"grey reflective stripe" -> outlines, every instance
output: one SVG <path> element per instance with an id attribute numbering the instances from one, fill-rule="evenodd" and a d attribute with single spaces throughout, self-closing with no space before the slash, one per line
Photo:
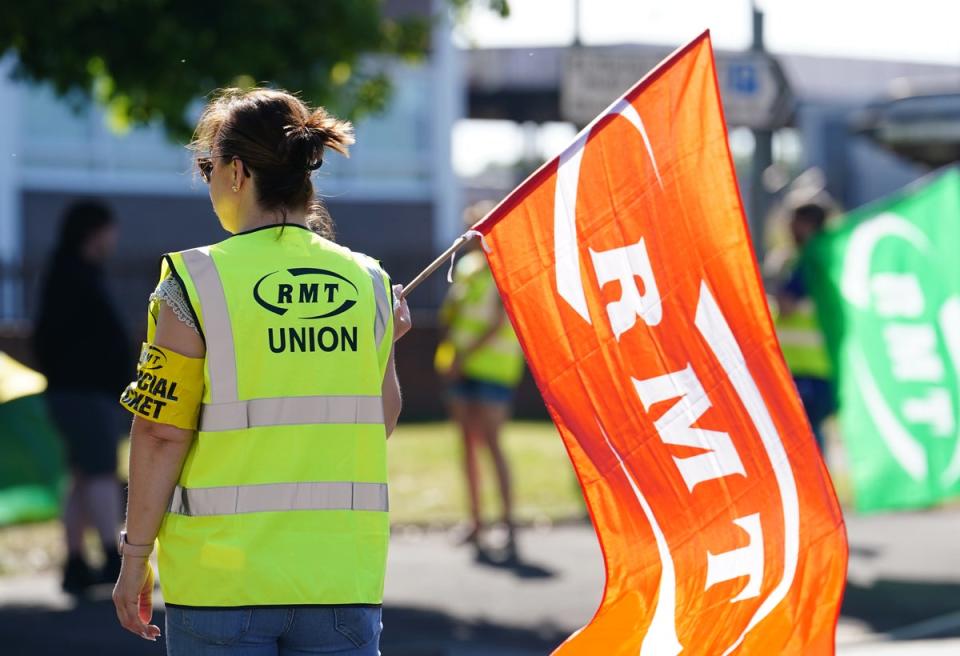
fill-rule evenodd
<path id="1" fill-rule="evenodd" d="M 388 489 L 386 483 L 330 482 L 301 482 L 201 488 L 175 488 L 169 509 L 171 513 L 195 517 L 200 516 L 230 515 L 243 513 L 324 510 L 388 511 Z"/>
<path id="2" fill-rule="evenodd" d="M 212 403 L 220 403 L 236 401 L 238 397 L 236 364 L 234 352 L 234 342 L 225 295 L 221 279 L 208 249 L 204 248 L 184 251 L 182 257 L 199 297 L 206 338 L 207 364 L 210 381 L 210 395 Z"/>
<path id="3" fill-rule="evenodd" d="M 232 430 L 263 426 L 319 424 L 384 424 L 383 402 L 380 396 L 304 396 L 300 397 L 287 397 L 265 398 L 217 404 L 205 404 L 202 408 L 198 430 L 206 432 Z"/>
<path id="4" fill-rule="evenodd" d="M 390 296 L 387 291 L 382 272 L 378 266 L 363 261 L 362 264 L 367 270 L 372 279 L 376 305 L 375 337 L 378 349 L 381 346 L 392 310 L 390 303 Z"/>
<path id="5" fill-rule="evenodd" d="M 822 335 L 814 326 L 809 329 L 801 328 L 788 328 L 778 327 L 776 331 L 779 339 L 782 345 L 811 348 L 824 347 L 824 342 Z"/>

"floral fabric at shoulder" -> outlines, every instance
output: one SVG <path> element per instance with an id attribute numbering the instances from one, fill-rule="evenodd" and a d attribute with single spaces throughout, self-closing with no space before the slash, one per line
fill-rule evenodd
<path id="1" fill-rule="evenodd" d="M 177 318 L 199 334 L 198 328 L 193 318 L 188 301 L 180 284 L 172 275 L 168 275 L 160 282 L 155 290 L 149 297 L 151 314 L 156 321 L 159 311 L 159 305 L 162 301 L 169 307 Z"/>

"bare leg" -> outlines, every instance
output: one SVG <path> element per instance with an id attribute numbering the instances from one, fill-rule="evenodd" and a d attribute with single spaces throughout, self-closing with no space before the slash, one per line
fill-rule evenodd
<path id="1" fill-rule="evenodd" d="M 63 520 L 67 550 L 69 555 L 82 556 L 84 551 L 84 530 L 87 522 L 86 513 L 86 481 L 83 475 L 75 471 L 71 475 L 70 484 L 64 509 Z"/>
<path id="2" fill-rule="evenodd" d="M 471 529 L 466 540 L 474 543 L 479 536 L 482 525 L 480 506 L 480 485 L 477 455 L 477 446 L 482 437 L 478 430 L 475 410 L 472 404 L 457 399 L 450 402 L 450 411 L 451 415 L 460 428 L 463 441 L 464 466 L 468 491 L 468 497 L 471 520 Z"/>
<path id="3" fill-rule="evenodd" d="M 70 485 L 64 508 L 63 521 L 68 553 L 64 565 L 62 583 L 63 590 L 70 594 L 80 594 L 94 582 L 94 577 L 85 557 L 84 536 L 88 520 L 87 490 L 90 480 L 77 470 L 71 473 Z"/>
<path id="4" fill-rule="evenodd" d="M 507 528 L 512 543 L 514 535 L 514 527 L 512 485 L 509 467 L 499 441 L 500 432 L 509 415 L 509 405 L 498 403 L 486 403 L 479 406 L 479 413 L 482 420 L 483 438 L 490 451 L 495 467 L 502 504 L 503 512 L 503 520 Z"/>
<path id="5" fill-rule="evenodd" d="M 90 518 L 97 530 L 102 544 L 107 548 L 112 547 L 120 521 L 121 503 L 121 493 L 116 477 L 111 474 L 90 478 L 87 487 L 87 499 Z"/>

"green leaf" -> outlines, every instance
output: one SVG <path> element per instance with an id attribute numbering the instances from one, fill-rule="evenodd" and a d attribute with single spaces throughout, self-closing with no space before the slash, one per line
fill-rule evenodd
<path id="1" fill-rule="evenodd" d="M 17 55 L 16 77 L 46 83 L 73 106 L 82 106 L 82 100 L 92 100 L 105 108 L 107 125 L 120 133 L 139 125 L 157 122 L 175 139 L 186 141 L 192 132 L 187 108 L 217 88 L 231 85 L 246 88 L 261 84 L 297 92 L 310 104 L 329 105 L 349 119 L 383 109 L 390 95 L 390 82 L 384 74 L 360 75 L 360 64 L 369 57 L 385 55 L 412 62 L 423 58 L 429 49 L 432 18 L 425 16 L 384 17 L 382 0 L 290 0 L 233 0 L 228 9 L 220 3 L 185 0 L 77 0 L 57 4 L 53 11 L 47 3 L 0 2 L 0 53 L 13 52 Z M 484 4 L 505 16 L 507 3 L 503 0 L 482 0 Z M 470 0 L 448 0 L 453 9 L 471 4 Z"/>

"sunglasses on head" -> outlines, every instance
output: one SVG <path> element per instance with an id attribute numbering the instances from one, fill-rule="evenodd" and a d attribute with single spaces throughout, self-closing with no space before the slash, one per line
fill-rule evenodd
<path id="1" fill-rule="evenodd" d="M 208 157 L 197 158 L 197 166 L 202 179 L 205 183 L 209 184 L 214 166 L 214 162 L 212 158 Z"/>

